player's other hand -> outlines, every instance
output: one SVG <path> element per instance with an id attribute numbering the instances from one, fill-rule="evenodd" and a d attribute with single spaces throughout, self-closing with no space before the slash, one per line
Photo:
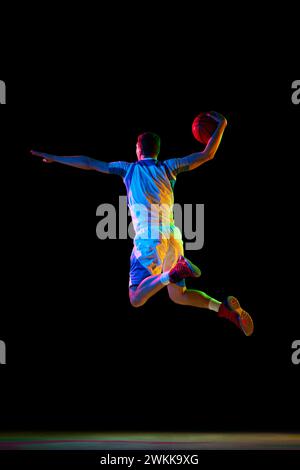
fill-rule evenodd
<path id="1" fill-rule="evenodd" d="M 225 126 L 227 125 L 227 121 L 225 117 L 221 114 L 215 111 L 211 111 L 207 113 L 207 115 L 216 121 L 221 124 L 222 122 Z"/>
<path id="2" fill-rule="evenodd" d="M 34 151 L 35 150 L 31 150 L 30 153 L 34 156 L 41 157 L 45 163 L 51 163 L 54 161 L 50 158 L 54 156 L 51 155 L 46 153 Z"/>

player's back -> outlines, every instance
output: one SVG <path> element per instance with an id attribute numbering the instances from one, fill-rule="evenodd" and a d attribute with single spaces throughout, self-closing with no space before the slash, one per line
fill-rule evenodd
<path id="1" fill-rule="evenodd" d="M 124 182 L 127 188 L 128 204 L 130 210 L 136 234 L 144 231 L 149 224 L 152 226 L 169 226 L 174 224 L 173 215 L 174 194 L 173 193 L 173 179 L 168 167 L 164 161 L 159 161 L 153 158 L 147 158 L 131 164 L 124 178 Z"/>

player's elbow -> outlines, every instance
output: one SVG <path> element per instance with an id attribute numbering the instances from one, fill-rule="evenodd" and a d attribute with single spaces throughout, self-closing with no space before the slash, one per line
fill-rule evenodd
<path id="1" fill-rule="evenodd" d="M 213 160 L 216 154 L 216 152 L 214 151 L 209 151 L 211 152 L 207 152 L 206 159 L 208 161 Z"/>
<path id="2" fill-rule="evenodd" d="M 97 168 L 95 168 L 93 160 L 89 157 L 87 157 L 83 156 L 82 158 L 85 165 L 85 168 L 88 170 L 94 170 Z"/>

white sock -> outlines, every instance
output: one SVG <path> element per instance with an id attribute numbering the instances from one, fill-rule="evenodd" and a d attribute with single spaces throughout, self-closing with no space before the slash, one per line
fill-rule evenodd
<path id="1" fill-rule="evenodd" d="M 222 303 L 218 301 L 213 299 L 210 299 L 208 306 L 209 309 L 214 311 L 217 312 L 218 312 L 221 304 Z"/>
<path id="2" fill-rule="evenodd" d="M 170 284 L 169 275 L 169 271 L 162 273 L 160 277 L 160 280 L 162 284 L 166 285 Z"/>

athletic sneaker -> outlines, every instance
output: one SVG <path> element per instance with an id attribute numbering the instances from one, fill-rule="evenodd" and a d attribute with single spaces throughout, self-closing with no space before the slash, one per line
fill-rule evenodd
<path id="1" fill-rule="evenodd" d="M 170 270 L 169 275 L 169 279 L 171 283 L 177 283 L 186 278 L 194 278 L 198 277 L 202 274 L 201 273 L 200 269 L 183 256 L 181 255 L 178 259 L 177 264 Z"/>
<path id="2" fill-rule="evenodd" d="M 254 330 L 254 326 L 253 321 L 250 315 L 244 310 L 241 307 L 238 300 L 234 296 L 229 296 L 226 301 L 221 304 L 218 314 L 219 317 L 226 318 L 233 323 L 244 332 L 245 336 L 251 336 Z"/>

